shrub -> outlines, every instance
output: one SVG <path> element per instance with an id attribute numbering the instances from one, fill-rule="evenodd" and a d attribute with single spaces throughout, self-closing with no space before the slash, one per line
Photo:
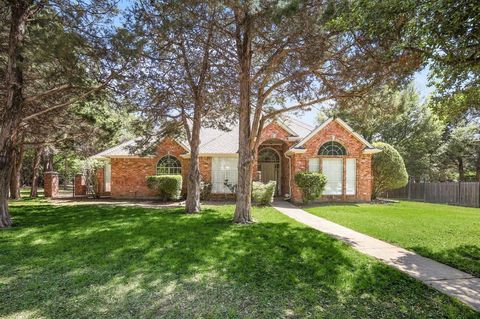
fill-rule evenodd
<path id="1" fill-rule="evenodd" d="M 276 182 L 274 181 L 270 181 L 269 183 L 265 184 L 261 182 L 253 182 L 252 189 L 252 197 L 255 202 L 262 205 L 268 205 L 273 202 L 276 186 Z"/>
<path id="2" fill-rule="evenodd" d="M 212 197 L 211 196 L 213 184 L 208 182 L 203 182 L 203 180 L 200 184 L 200 199 L 203 200 L 208 200 Z"/>
<path id="3" fill-rule="evenodd" d="M 323 174 L 314 172 L 300 172 L 295 175 L 295 182 L 300 189 L 301 189 L 303 201 L 305 204 L 312 200 L 319 198 L 324 190 L 326 183 L 326 178 Z"/>
<path id="4" fill-rule="evenodd" d="M 161 175 L 159 176 L 147 176 L 147 184 L 149 188 L 153 190 L 157 193 L 161 200 L 165 201 L 170 200 L 177 200 L 181 198 L 182 184 L 182 175 Z"/>
<path id="5" fill-rule="evenodd" d="M 383 151 L 374 155 L 372 164 L 374 181 L 373 194 L 374 198 L 384 191 L 391 189 L 396 189 L 405 186 L 408 182 L 408 176 L 403 159 L 396 149 L 392 146 L 385 143 L 378 142 L 373 144 L 377 148 Z"/>
<path id="6" fill-rule="evenodd" d="M 86 192 L 87 196 L 91 196 L 95 198 L 100 198 L 100 186 L 98 182 L 97 174 L 99 170 L 105 166 L 105 162 L 96 159 L 88 158 L 76 163 L 77 168 L 81 170 L 82 174 L 85 176 L 86 186 Z"/>

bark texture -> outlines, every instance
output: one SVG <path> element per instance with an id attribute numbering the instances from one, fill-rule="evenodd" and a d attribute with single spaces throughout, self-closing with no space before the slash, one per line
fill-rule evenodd
<path id="1" fill-rule="evenodd" d="M 250 75 L 252 51 L 251 50 L 251 40 L 252 26 L 251 19 L 247 12 L 236 13 L 237 25 L 236 35 L 237 51 L 239 59 L 240 72 L 239 81 L 240 88 L 239 123 L 239 151 L 238 172 L 237 195 L 236 206 L 233 223 L 239 223 L 243 224 L 253 222 L 251 211 L 252 172 L 253 168 L 254 153 L 251 148 L 251 125 L 250 121 L 251 109 L 251 101 L 250 97 L 251 91 L 251 84 Z"/>
<path id="2" fill-rule="evenodd" d="M 189 168 L 187 186 L 186 213 L 198 213 L 201 211 L 200 194 L 200 181 L 199 158 L 200 133 L 201 121 L 200 110 L 195 112 L 190 143 L 190 153 L 191 157 L 189 163 Z"/>
<path id="3" fill-rule="evenodd" d="M 43 149 L 42 147 L 38 147 L 35 151 L 32 168 L 32 175 L 31 188 L 30 197 L 33 198 L 37 198 L 38 196 L 38 183 L 39 175 L 40 165 Z"/>
<path id="4" fill-rule="evenodd" d="M 11 167 L 12 167 L 10 179 L 10 199 L 20 199 L 21 197 L 20 191 L 21 187 L 21 173 L 24 151 L 24 147 L 21 143 L 12 153 L 12 162 Z"/>
<path id="5" fill-rule="evenodd" d="M 11 14 L 10 26 L 8 43 L 7 64 L 5 74 L 5 106 L 0 125 L 0 161 L 2 161 L 0 168 L 0 228 L 11 226 L 12 222 L 8 209 L 8 200 L 9 186 L 11 170 L 11 161 L 12 153 L 15 147 L 13 142 L 18 133 L 19 126 L 21 121 L 22 109 L 24 99 L 23 94 L 23 67 L 22 44 L 24 38 L 27 20 L 29 13 L 28 11 L 33 2 L 31 1 L 14 1 L 9 3 Z"/>
<path id="6" fill-rule="evenodd" d="M 458 165 L 459 181 L 465 181 L 465 174 L 464 163 L 463 158 L 459 157 L 457 160 Z"/>

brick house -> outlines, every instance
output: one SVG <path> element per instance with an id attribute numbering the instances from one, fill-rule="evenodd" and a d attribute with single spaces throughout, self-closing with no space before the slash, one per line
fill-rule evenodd
<path id="1" fill-rule="evenodd" d="M 321 125 L 315 128 L 290 117 L 284 117 L 269 123 L 263 130 L 257 158 L 254 168 L 254 179 L 266 182 L 273 180 L 277 181 L 276 195 L 290 197 L 294 201 L 301 201 L 301 193 L 294 181 L 294 175 L 301 171 L 321 171 L 327 178 L 326 188 L 320 200 L 371 201 L 372 178 L 371 161 L 372 154 L 380 152 L 339 118 L 330 118 Z M 189 148 L 184 142 L 165 137 L 159 144 L 154 154 L 142 157 L 130 153 L 130 147 L 135 144 L 135 140 L 128 141 L 98 154 L 93 157 L 105 160 L 107 164 L 98 173 L 98 180 L 102 194 L 118 198 L 147 198 L 156 196 L 147 186 L 146 177 L 158 174 L 181 174 L 184 178 L 184 190 L 187 177 L 189 161 Z M 212 183 L 212 194 L 223 196 L 232 193 L 228 185 L 235 185 L 237 179 L 238 149 L 238 127 L 227 132 L 209 128 L 201 129 L 200 162 L 200 173 L 203 181 Z"/>

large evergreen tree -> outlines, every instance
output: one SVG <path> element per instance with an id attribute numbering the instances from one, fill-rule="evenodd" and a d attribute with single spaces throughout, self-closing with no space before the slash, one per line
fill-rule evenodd
<path id="1" fill-rule="evenodd" d="M 0 23 L 0 35 L 5 48 L 1 54 L 0 67 L 3 80 L 1 90 L 2 103 L 0 109 L 0 228 L 11 226 L 7 200 L 10 177 L 16 153 L 19 148 L 23 130 L 37 119 L 45 115 L 54 117 L 56 112 L 93 96 L 106 87 L 119 73 L 128 61 L 128 56 L 125 51 L 115 49 L 115 42 L 111 42 L 112 36 L 111 26 L 107 24 L 115 8 L 114 3 L 107 0 L 88 2 L 66 1 L 47 1 L 19 0 L 0 2 L 2 16 L 6 17 Z"/>

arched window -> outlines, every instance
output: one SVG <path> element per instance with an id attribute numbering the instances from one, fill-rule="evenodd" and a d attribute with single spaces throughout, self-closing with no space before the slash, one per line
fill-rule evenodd
<path id="1" fill-rule="evenodd" d="M 167 156 L 162 157 L 157 164 L 157 175 L 172 175 L 181 174 L 182 172 L 181 164 L 179 160 L 175 157 L 170 155 L 165 155 Z"/>
<path id="2" fill-rule="evenodd" d="M 274 149 L 269 148 L 265 148 L 261 150 L 260 149 L 258 160 L 260 162 L 264 162 L 277 163 L 280 161 L 278 153 L 273 150 Z"/>
<path id="3" fill-rule="evenodd" d="M 325 142 L 319 149 L 318 155 L 329 156 L 342 156 L 347 155 L 346 152 L 345 148 L 339 143 L 335 141 Z"/>

